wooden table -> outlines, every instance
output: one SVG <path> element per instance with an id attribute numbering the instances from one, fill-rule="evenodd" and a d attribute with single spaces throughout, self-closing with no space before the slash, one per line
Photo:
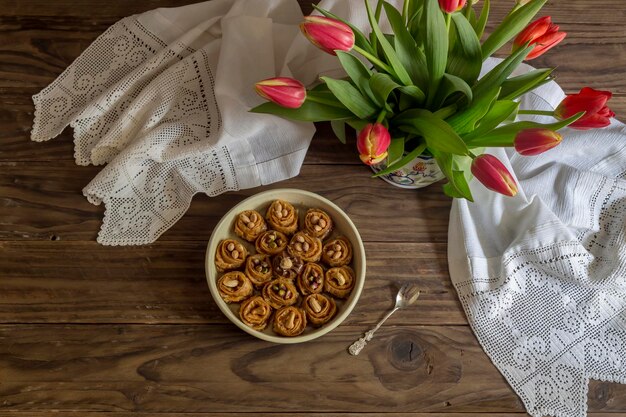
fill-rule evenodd
<path id="1" fill-rule="evenodd" d="M 188 0 L 30 0 L 1 0 L 0 5 L 0 277 L 0 417 L 41 417 L 59 409 L 58 416 L 119 417 L 131 415 L 169 417 L 185 415 L 203 417 L 257 415 L 375 415 L 427 417 L 509 417 L 525 415 L 522 404 L 483 352 L 469 328 L 447 273 L 446 250 L 449 199 L 442 195 L 440 184 L 421 191 L 404 191 L 369 178 L 369 170 L 358 162 L 353 142 L 344 147 L 332 138 L 329 127 L 321 125 L 299 177 L 271 187 L 296 187 L 320 193 L 336 202 L 351 216 L 365 239 L 368 259 L 367 282 L 359 304 L 344 325 L 316 341 L 299 346 L 279 346 L 253 339 L 228 322 L 210 298 L 203 270 L 205 245 L 217 221 L 231 206 L 262 189 L 245 190 L 211 198 L 197 196 L 187 214 L 154 245 L 132 248 L 102 247 L 95 242 L 104 209 L 88 204 L 80 191 L 100 169 L 74 165 L 70 130 L 50 142 L 38 145 L 28 140 L 34 111 L 30 98 L 63 71 L 99 34 L 121 17 L 158 7 L 186 4 Z M 612 106 L 620 118 L 626 118 L 626 7 L 623 0 L 551 1 L 545 9 L 569 34 L 564 44 L 532 64 L 554 66 L 560 83 L 570 92 L 586 85 L 614 91 Z M 349 357 L 345 348 L 392 306 L 393 283 L 417 280 L 425 293 L 416 308 L 394 316 L 360 357 Z M 626 387 L 592 381 L 588 400 L 594 417 L 626 415 Z M 500 20 L 514 0 L 494 0 L 494 17 Z"/>

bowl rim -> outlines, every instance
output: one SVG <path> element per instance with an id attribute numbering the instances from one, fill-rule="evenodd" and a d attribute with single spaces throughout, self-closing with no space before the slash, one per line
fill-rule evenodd
<path id="1" fill-rule="evenodd" d="M 210 292 L 215 302 L 224 315 L 239 328 L 251 335 L 263 340 L 280 344 L 293 344 L 307 342 L 319 338 L 339 326 L 350 314 L 359 300 L 364 285 L 366 270 L 366 261 L 365 250 L 361 236 L 356 227 L 345 211 L 328 199 L 318 194 L 309 191 L 292 188 L 280 188 L 263 191 L 248 197 L 237 204 L 224 214 L 212 231 L 205 254 L 205 275 Z M 355 270 L 356 283 L 350 298 L 345 304 L 341 312 L 328 324 L 307 334 L 293 337 L 286 337 L 275 335 L 270 335 L 253 329 L 243 323 L 233 312 L 219 294 L 215 280 L 211 278 L 210 266 L 213 261 L 213 254 L 220 239 L 215 232 L 222 229 L 227 220 L 231 222 L 233 214 L 243 210 L 241 207 L 255 200 L 263 200 L 268 195 L 287 193 L 305 196 L 319 201 L 335 210 L 346 222 L 357 238 L 357 242 L 352 242 L 354 256 L 358 256 L 361 260 L 359 268 Z"/>

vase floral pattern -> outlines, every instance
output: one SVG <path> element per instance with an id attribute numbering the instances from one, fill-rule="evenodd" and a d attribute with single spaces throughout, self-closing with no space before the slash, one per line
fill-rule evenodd
<path id="1" fill-rule="evenodd" d="M 431 157 L 422 155 L 417 157 L 401 168 L 389 174 L 381 176 L 380 178 L 393 185 L 403 188 L 417 189 L 425 187 L 439 181 L 445 177 L 437 164 L 436 160 Z M 382 163 L 371 167 L 374 172 L 377 173 L 386 169 L 386 164 Z"/>

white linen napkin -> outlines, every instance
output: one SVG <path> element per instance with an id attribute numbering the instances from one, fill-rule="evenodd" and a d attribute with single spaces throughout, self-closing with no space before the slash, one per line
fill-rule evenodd
<path id="1" fill-rule="evenodd" d="M 563 129 L 564 140 L 561 145 L 537 157 L 523 157 L 511 149 L 492 149 L 488 151 L 503 161 L 517 178 L 520 192 L 513 198 L 490 192 L 474 179 L 470 185 L 476 201 L 454 200 L 449 227 L 448 259 L 451 277 L 472 328 L 485 351 L 519 396 L 531 416 L 583 417 L 587 413 L 588 379 L 626 383 L 626 245 L 624 233 L 626 210 L 626 127 L 615 119 L 609 128 L 587 131 Z M 553 110 L 565 96 L 557 84 L 552 82 L 523 97 L 522 109 Z M 520 72 L 531 69 L 525 65 Z"/>

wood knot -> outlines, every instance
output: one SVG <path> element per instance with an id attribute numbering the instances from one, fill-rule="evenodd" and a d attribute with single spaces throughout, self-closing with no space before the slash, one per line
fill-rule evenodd
<path id="1" fill-rule="evenodd" d="M 393 339 L 390 345 L 390 359 L 393 366 L 397 369 L 405 371 L 411 371 L 422 367 L 423 357 L 423 351 L 418 341 L 410 334 L 402 334 L 404 335 L 399 335 Z"/>

